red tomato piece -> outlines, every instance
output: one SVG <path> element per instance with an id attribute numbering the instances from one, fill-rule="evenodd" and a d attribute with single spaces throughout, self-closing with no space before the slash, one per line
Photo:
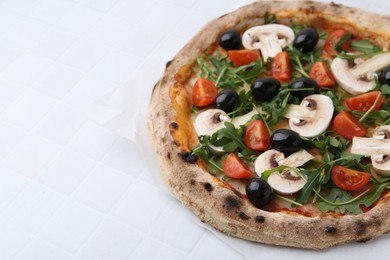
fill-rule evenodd
<path id="1" fill-rule="evenodd" d="M 271 66 L 271 71 L 272 77 L 280 81 L 281 82 L 287 82 L 291 80 L 292 76 L 292 69 L 290 59 L 287 52 L 284 51 L 277 54 L 272 61 Z"/>
<path id="2" fill-rule="evenodd" d="M 202 107 L 207 106 L 215 102 L 216 98 L 218 94 L 218 90 L 213 82 L 205 78 L 199 78 L 195 83 L 192 90 L 192 101 L 195 106 Z"/>
<path id="3" fill-rule="evenodd" d="M 345 111 L 341 111 L 334 119 L 334 127 L 337 132 L 343 137 L 347 139 L 352 140 L 354 136 L 361 137 L 366 135 L 367 131 L 365 126 L 354 117 L 350 114 Z"/>
<path id="4" fill-rule="evenodd" d="M 334 86 L 336 83 L 333 75 L 329 69 L 324 62 L 315 62 L 311 68 L 309 74 L 310 78 L 311 78 L 316 81 L 319 87 L 327 87 Z"/>
<path id="5" fill-rule="evenodd" d="M 337 187 L 341 189 L 351 191 L 360 189 L 365 186 L 368 182 L 370 178 L 371 174 L 366 172 L 363 172 L 351 169 L 341 166 L 334 166 L 332 169 L 331 174 L 331 178 Z"/>
<path id="6" fill-rule="evenodd" d="M 228 56 L 235 66 L 240 66 L 247 65 L 253 62 L 257 61 L 260 56 L 259 52 L 255 50 L 231 50 L 229 51 L 228 52 Z"/>
<path id="7" fill-rule="evenodd" d="M 225 174 L 229 177 L 239 179 L 243 179 L 243 178 L 247 179 L 252 177 L 252 173 L 249 168 L 245 163 L 244 161 L 239 158 L 236 154 L 232 153 L 230 153 L 225 159 L 223 165 L 223 170 Z"/>
<path id="8" fill-rule="evenodd" d="M 262 120 L 254 120 L 245 128 L 244 137 L 244 141 L 247 147 L 251 149 L 259 151 L 263 151 L 269 148 L 270 142 L 270 136 L 267 128 L 265 124 Z"/>
<path id="9" fill-rule="evenodd" d="M 383 98 L 380 91 L 375 91 L 371 92 L 359 95 L 345 100 L 347 106 L 351 111 L 355 111 L 356 110 L 365 112 L 369 110 L 374 104 L 377 98 L 378 100 L 375 106 L 372 111 L 376 111 L 380 108 L 382 104 Z M 378 95 L 380 96 L 379 99 Z"/>
<path id="10" fill-rule="evenodd" d="M 337 44 L 337 43 L 349 32 L 343 29 L 339 29 L 334 31 L 328 36 L 328 37 L 325 42 L 324 49 L 325 52 L 332 56 L 335 56 L 335 51 L 334 49 Z M 350 48 L 351 41 L 347 41 L 340 47 L 346 51 L 348 51 Z"/>

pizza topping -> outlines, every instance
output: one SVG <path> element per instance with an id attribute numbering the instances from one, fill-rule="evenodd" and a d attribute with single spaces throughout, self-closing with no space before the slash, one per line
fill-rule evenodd
<path id="1" fill-rule="evenodd" d="M 197 159 L 198 159 L 197 156 L 190 152 L 183 152 L 181 155 L 182 159 L 187 162 L 190 163 L 196 163 Z"/>
<path id="2" fill-rule="evenodd" d="M 371 174 L 366 172 L 363 172 L 351 169 L 341 166 L 334 166 L 332 169 L 331 173 L 331 177 L 336 186 L 340 188 L 340 189 L 352 191 L 354 190 L 358 190 L 365 186 L 368 182 L 371 176 Z"/>
<path id="3" fill-rule="evenodd" d="M 220 129 L 224 127 L 224 122 L 229 120 L 230 119 L 226 114 L 225 112 L 219 109 L 210 109 L 202 112 L 198 114 L 194 122 L 194 126 L 198 136 L 205 135 L 210 135 L 210 136 Z"/>
<path id="4" fill-rule="evenodd" d="M 230 155 L 227 155 L 224 161 L 223 166 L 223 171 L 225 175 L 231 178 L 241 179 L 245 179 L 253 177 L 253 175 L 250 169 L 249 168 L 242 159 L 239 158 L 236 154 L 232 153 L 228 154 Z"/>
<path id="5" fill-rule="evenodd" d="M 390 66 L 389 66 L 385 68 L 384 68 L 379 79 L 379 80 L 381 83 L 390 85 Z"/>
<path id="6" fill-rule="evenodd" d="M 333 56 L 337 55 L 336 54 L 335 49 L 340 48 L 345 51 L 349 51 L 351 43 L 350 38 L 351 35 L 347 31 L 343 29 L 339 29 L 331 33 L 328 37 L 325 42 L 324 51 L 330 55 Z M 345 41 L 343 42 L 341 41 L 344 37 Z M 349 37 L 345 36 L 349 35 Z"/>
<path id="7" fill-rule="evenodd" d="M 376 111 L 380 108 L 382 104 L 383 98 L 380 91 L 374 91 L 365 94 L 361 94 L 361 95 L 346 99 L 345 101 L 348 108 L 352 111 L 358 110 L 359 111 L 367 112 L 368 110 L 372 111 Z"/>
<path id="8" fill-rule="evenodd" d="M 314 158 L 313 156 L 304 150 L 300 150 L 290 155 L 289 157 L 285 158 L 283 154 L 276 150 L 268 150 L 262 154 L 256 159 L 255 164 L 255 170 L 257 174 L 263 178 L 266 178 L 270 186 L 277 192 L 281 194 L 292 194 L 297 192 L 302 189 L 306 182 L 306 179 L 300 177 L 293 169 L 302 165 Z M 264 172 L 277 168 L 279 165 L 288 166 L 284 170 L 272 172 L 269 176 L 262 176 Z"/>
<path id="9" fill-rule="evenodd" d="M 294 34 L 293 30 L 289 27 L 284 25 L 278 24 L 269 24 L 267 25 L 255 26 L 245 31 L 242 37 L 242 42 L 245 48 L 251 50 L 256 50 L 260 49 L 264 61 L 267 61 L 269 57 L 274 57 L 287 45 L 291 43 L 294 39 Z"/>
<path id="10" fill-rule="evenodd" d="M 325 63 L 321 61 L 318 61 L 313 64 L 311 68 L 309 73 L 310 77 L 311 78 L 316 81 L 319 87 L 330 87 L 335 85 L 336 83 L 333 75 Z"/>
<path id="11" fill-rule="evenodd" d="M 279 151 L 286 155 L 289 155 L 303 148 L 303 141 L 297 133 L 289 129 L 279 129 L 274 132 L 271 136 L 270 144 L 272 149 L 278 150 Z"/>
<path id="12" fill-rule="evenodd" d="M 347 112 L 345 111 L 341 111 L 334 119 L 334 127 L 337 132 L 343 137 L 349 140 L 352 140 L 354 136 L 355 137 L 361 137 L 366 135 L 367 131 L 366 127 L 353 116 Z"/>
<path id="13" fill-rule="evenodd" d="M 192 102 L 195 106 L 202 107 L 207 106 L 213 103 L 218 95 L 218 91 L 216 87 L 213 82 L 205 78 L 199 78 L 195 83 L 192 90 Z"/>
<path id="14" fill-rule="evenodd" d="M 238 103 L 239 96 L 238 95 L 235 90 L 227 89 L 226 90 L 222 90 L 218 95 L 216 99 L 215 104 L 216 108 L 222 110 L 227 113 L 229 113 L 233 111 Z"/>
<path id="15" fill-rule="evenodd" d="M 269 148 L 270 142 L 269 138 L 270 138 L 268 130 L 265 124 L 262 120 L 254 120 L 245 128 L 244 137 L 244 141 L 247 147 L 254 150 L 259 151 L 263 151 Z"/>
<path id="16" fill-rule="evenodd" d="M 231 29 L 222 33 L 219 39 L 219 44 L 223 49 L 228 50 L 236 50 L 240 49 L 241 45 L 241 39 L 240 32 L 236 30 L 232 29 Z"/>
<path id="17" fill-rule="evenodd" d="M 291 80 L 292 76 L 292 69 L 290 59 L 287 52 L 283 51 L 279 53 L 278 53 L 272 61 L 271 64 L 271 71 L 272 77 L 280 81 L 281 82 L 287 82 Z"/>
<path id="18" fill-rule="evenodd" d="M 319 38 L 319 36 L 318 31 L 313 28 L 309 27 L 302 30 L 297 33 L 293 43 L 294 47 L 295 47 L 303 52 L 309 52 L 313 51 L 318 42 Z"/>
<path id="19" fill-rule="evenodd" d="M 319 89 L 318 85 L 314 80 L 309 78 L 302 77 L 298 79 L 297 79 L 290 83 L 290 89 L 292 90 L 291 94 L 296 97 L 300 99 L 304 99 L 306 97 L 313 94 L 319 94 Z"/>
<path id="20" fill-rule="evenodd" d="M 328 96 L 322 95 L 310 95 L 303 99 L 300 105 L 289 104 L 283 116 L 289 119 L 289 125 L 292 130 L 296 132 L 300 135 L 304 137 L 313 137 L 322 133 L 327 129 L 332 119 L 334 109 L 332 100 Z"/>
<path id="21" fill-rule="evenodd" d="M 383 53 L 375 56 L 369 59 L 351 67 L 349 61 L 336 57 L 333 61 L 331 65 L 331 69 L 336 80 L 339 85 L 346 91 L 351 94 L 356 95 L 365 93 L 375 88 L 376 86 L 375 80 L 376 72 L 381 70 L 386 67 L 390 65 L 390 53 Z"/>
<path id="22" fill-rule="evenodd" d="M 247 65 L 253 62 L 256 62 L 260 57 L 260 55 L 258 51 L 256 50 L 229 50 L 228 53 L 229 58 L 236 67 Z"/>
<path id="23" fill-rule="evenodd" d="M 271 101 L 278 93 L 281 87 L 281 85 L 279 81 L 273 78 L 259 78 L 254 81 L 251 86 L 251 90 L 253 95 L 257 101 Z"/>
<path id="24" fill-rule="evenodd" d="M 247 183 L 246 188 L 246 194 L 248 199 L 255 207 L 260 208 L 261 208 L 266 205 L 271 201 L 273 197 L 273 193 L 272 189 L 268 183 L 262 179 L 260 178 L 253 178 Z M 264 217 L 257 221 L 260 222 L 264 222 Z"/>
<path id="25" fill-rule="evenodd" d="M 367 156 L 371 156 L 372 167 L 379 173 L 386 176 L 390 176 L 390 137 L 390 126 L 390 125 L 377 127 L 374 131 L 372 138 L 362 137 L 354 137 L 351 149 L 351 153 Z"/>

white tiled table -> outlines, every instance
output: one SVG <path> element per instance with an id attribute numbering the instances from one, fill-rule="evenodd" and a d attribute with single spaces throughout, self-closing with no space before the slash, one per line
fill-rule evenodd
<path id="1" fill-rule="evenodd" d="M 92 103 L 108 93 L 120 87 L 131 78 L 141 75 L 152 68 L 161 68 L 206 21 L 245 1 L 231 0 L 4 0 L 0 2 L 0 259 L 40 259 L 244 259 L 243 255 L 226 244 L 209 231 L 197 225 L 177 201 L 161 190 L 152 179 L 135 144 L 88 119 L 86 112 Z M 376 0 L 371 2 L 370 10 L 387 13 L 390 9 L 388 2 Z M 152 85 L 140 89 L 135 92 L 149 93 Z M 363 6 L 363 1 L 359 4 L 352 0 L 340 2 Z M 284 256 L 289 255 L 288 251 L 283 251 Z M 272 248 L 274 254 L 278 249 Z"/>

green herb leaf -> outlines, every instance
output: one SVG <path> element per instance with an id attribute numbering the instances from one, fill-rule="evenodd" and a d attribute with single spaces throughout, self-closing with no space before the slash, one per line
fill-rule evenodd
<path id="1" fill-rule="evenodd" d="M 369 39 L 364 39 L 360 41 L 353 41 L 351 44 L 351 48 L 354 50 L 360 51 L 366 54 L 378 53 L 382 51 L 382 49 L 378 46 L 372 43 L 371 42 Z"/>
<path id="2" fill-rule="evenodd" d="M 270 18 L 270 15 L 267 11 L 264 16 L 264 22 L 265 26 L 267 24 L 272 24 L 277 23 L 275 14 L 273 14 Z"/>
<path id="3" fill-rule="evenodd" d="M 315 169 L 313 170 L 303 169 L 300 171 L 302 174 L 307 176 L 307 181 L 306 183 L 298 195 L 295 201 L 298 203 L 302 204 L 306 204 L 310 197 L 314 188 L 318 186 L 320 179 L 321 173 L 324 167 L 322 166 Z"/>
<path id="4" fill-rule="evenodd" d="M 390 182 L 385 182 L 378 186 L 368 195 L 361 200 L 360 203 L 366 205 L 364 206 L 369 207 L 371 206 L 379 199 L 385 188 L 386 189 L 390 184 Z"/>
<path id="5" fill-rule="evenodd" d="M 332 188 L 329 192 L 325 197 L 322 198 L 326 199 L 317 203 L 317 208 L 322 212 L 336 211 L 337 209 L 340 213 L 344 214 L 347 211 L 353 214 L 358 214 L 362 213 L 362 211 L 359 205 L 361 204 L 358 199 L 357 199 L 351 195 L 351 194 L 346 191 L 336 188 Z"/>

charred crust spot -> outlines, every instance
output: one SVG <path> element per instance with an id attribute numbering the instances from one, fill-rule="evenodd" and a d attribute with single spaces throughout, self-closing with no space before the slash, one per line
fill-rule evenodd
<path id="1" fill-rule="evenodd" d="M 361 220 L 357 220 L 359 221 L 356 221 L 356 235 L 359 236 L 360 236 L 366 233 L 366 231 L 367 223 Z"/>
<path id="2" fill-rule="evenodd" d="M 225 199 L 227 209 L 231 210 L 232 209 L 239 209 L 241 206 L 241 202 L 236 198 L 231 196 L 227 196 Z"/>
<path id="3" fill-rule="evenodd" d="M 337 232 L 337 228 L 332 226 L 328 226 L 325 228 L 325 232 L 329 234 L 335 234 Z"/>
<path id="4" fill-rule="evenodd" d="M 171 122 L 169 125 L 170 128 L 176 130 L 178 130 L 179 126 L 176 122 Z"/>
<path id="5" fill-rule="evenodd" d="M 260 215 L 255 217 L 255 221 L 258 223 L 264 223 L 265 221 L 265 217 Z"/>
<path id="6" fill-rule="evenodd" d="M 170 160 L 171 159 L 171 155 L 169 151 L 167 154 L 167 158 Z"/>
<path id="7" fill-rule="evenodd" d="M 342 4 L 338 4 L 332 1 L 330 4 L 335 7 L 340 7 L 341 5 Z"/>
<path id="8" fill-rule="evenodd" d="M 228 14 L 224 14 L 222 15 L 217 19 L 220 19 L 226 16 Z"/>
<path id="9" fill-rule="evenodd" d="M 364 238 L 366 239 L 357 240 L 358 243 L 365 243 L 373 238 Z"/>
<path id="10" fill-rule="evenodd" d="M 196 182 L 194 179 L 191 179 L 190 181 L 190 185 L 195 186 Z"/>
<path id="11" fill-rule="evenodd" d="M 240 212 L 239 215 L 240 219 L 245 220 L 247 220 L 251 218 L 246 214 L 244 212 Z"/>
<path id="12" fill-rule="evenodd" d="M 174 60 L 171 60 L 167 62 L 165 68 L 167 69 L 173 61 Z"/>
<path id="13" fill-rule="evenodd" d="M 213 190 L 213 188 L 211 184 L 207 182 L 206 183 L 205 182 L 203 186 L 208 192 L 212 192 Z"/>

